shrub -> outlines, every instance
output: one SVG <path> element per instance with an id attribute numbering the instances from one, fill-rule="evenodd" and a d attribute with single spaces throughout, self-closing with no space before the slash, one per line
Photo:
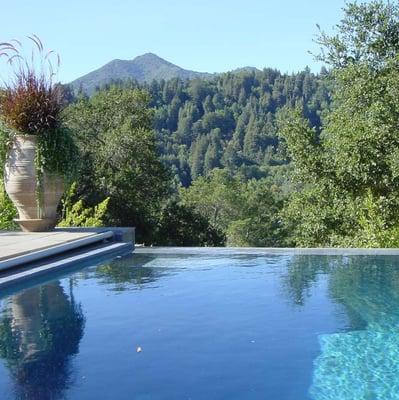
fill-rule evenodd
<path id="1" fill-rule="evenodd" d="M 12 203 L 8 198 L 4 191 L 4 189 L 0 183 L 0 230 L 14 230 L 17 228 L 17 224 L 13 220 L 16 216 L 16 210 Z"/>
<path id="2" fill-rule="evenodd" d="M 76 198 L 77 184 L 73 182 L 63 201 L 63 218 L 58 225 L 60 227 L 100 227 L 105 226 L 104 219 L 108 209 L 109 198 L 107 198 L 94 207 L 85 207 L 83 202 L 81 199 L 75 202 L 74 203 L 74 198 Z"/>

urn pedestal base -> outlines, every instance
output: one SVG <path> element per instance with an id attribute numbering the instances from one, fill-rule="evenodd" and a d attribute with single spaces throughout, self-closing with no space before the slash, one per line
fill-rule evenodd
<path id="1" fill-rule="evenodd" d="M 55 228 L 54 227 L 56 223 L 56 220 L 52 219 L 14 219 L 15 222 L 19 224 L 20 227 L 23 232 L 43 232 L 50 231 Z"/>

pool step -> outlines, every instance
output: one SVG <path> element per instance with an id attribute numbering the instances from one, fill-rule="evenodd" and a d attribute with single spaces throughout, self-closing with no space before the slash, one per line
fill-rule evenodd
<path id="1" fill-rule="evenodd" d="M 17 256 L 0 260 L 0 271 L 17 266 L 37 261 L 45 258 L 50 257 L 72 250 L 87 246 L 95 243 L 113 239 L 114 235 L 114 231 L 107 231 L 98 233 L 79 239 L 73 240 L 57 245 L 50 247 L 24 253 Z"/>
<path id="2" fill-rule="evenodd" d="M 49 274 L 78 263 L 86 262 L 94 259 L 97 261 L 105 256 L 108 257 L 130 253 L 134 248 L 133 243 L 118 242 L 114 242 L 98 246 L 94 248 L 90 248 L 82 252 L 69 255 L 67 254 L 60 259 L 39 265 L 27 266 L 9 270 L 9 273 L 4 273 L 0 275 L 0 289 L 17 283 L 21 281 L 35 278 L 45 274 Z"/>

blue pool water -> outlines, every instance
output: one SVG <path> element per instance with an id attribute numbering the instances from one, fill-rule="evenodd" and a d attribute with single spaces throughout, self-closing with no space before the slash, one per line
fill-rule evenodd
<path id="1" fill-rule="evenodd" d="M 227 256 L 213 251 L 196 255 L 138 254 L 71 271 L 63 275 L 9 289 L 0 294 L 0 400 L 107 399 L 194 399 L 347 400 L 399 399 L 399 260 L 396 256 L 241 255 L 233 253 Z"/>

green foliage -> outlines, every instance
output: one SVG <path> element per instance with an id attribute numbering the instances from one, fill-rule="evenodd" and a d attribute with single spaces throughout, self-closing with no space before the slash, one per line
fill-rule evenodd
<path id="1" fill-rule="evenodd" d="M 158 159 L 156 152 L 154 137 L 151 128 L 153 112 L 148 106 L 149 98 L 147 92 L 136 89 L 124 89 L 113 87 L 111 89 L 99 92 L 89 99 L 84 98 L 69 107 L 65 113 L 65 119 L 68 125 L 76 134 L 78 147 L 82 155 L 83 163 L 77 190 L 79 194 L 89 206 L 96 205 L 105 198 L 110 197 L 105 220 L 107 224 L 119 226 L 136 226 L 138 231 L 138 239 L 152 243 L 156 225 L 163 202 L 169 193 L 171 181 L 167 172 Z"/>
<path id="2" fill-rule="evenodd" d="M 207 176 L 213 168 L 228 168 L 231 173 L 236 173 L 241 169 L 252 168 L 252 174 L 249 178 L 258 176 L 263 167 L 278 164 L 285 161 L 279 155 L 276 116 L 277 112 L 287 105 L 301 104 L 305 115 L 312 127 L 320 128 L 322 115 L 329 105 L 329 83 L 323 74 L 317 75 L 311 73 L 308 69 L 297 74 L 289 75 L 270 69 L 264 71 L 252 70 L 233 73 L 221 74 L 209 80 L 182 81 L 177 79 L 169 81 L 145 85 L 152 97 L 152 105 L 156 108 L 154 125 L 156 132 L 157 143 L 163 163 L 171 168 L 185 188 L 200 176 Z"/>
<path id="3" fill-rule="evenodd" d="M 78 200 L 74 202 L 77 196 L 77 184 L 74 182 L 64 197 L 62 205 L 63 205 L 63 217 L 57 226 L 62 227 L 101 227 L 105 225 L 104 221 L 108 208 L 109 198 L 104 199 L 103 201 L 93 207 L 85 207 L 82 199 Z"/>
<path id="4" fill-rule="evenodd" d="M 295 168 L 295 181 L 299 191 L 293 192 L 289 203 L 283 212 L 284 221 L 294 243 L 303 246 L 345 246 L 376 247 L 397 246 L 399 187 L 398 165 L 399 143 L 397 128 L 399 124 L 399 73 L 397 53 L 399 49 L 394 39 L 399 25 L 398 7 L 374 1 L 368 4 L 347 4 L 345 17 L 338 27 L 340 33 L 334 37 L 323 36 L 323 43 L 327 51 L 327 59 L 335 68 L 333 72 L 335 80 L 332 111 L 326 117 L 321 134 L 310 128 L 301 110 L 287 111 L 280 115 L 280 133 Z"/>
<path id="5" fill-rule="evenodd" d="M 229 73 L 216 75 L 209 79 L 200 79 L 188 80 L 180 79 L 162 80 L 140 85 L 151 94 L 151 105 L 155 109 L 153 125 L 155 132 L 156 142 L 163 164 L 170 168 L 182 185 L 186 187 L 199 176 L 205 176 L 214 168 L 228 168 L 230 172 L 235 173 L 240 169 L 250 167 L 253 173 L 252 177 L 257 177 L 264 166 L 279 164 L 285 161 L 281 159 L 278 149 L 278 141 L 276 118 L 277 112 L 287 105 L 301 104 L 305 115 L 312 127 L 320 128 L 321 120 L 329 106 L 331 81 L 327 80 L 325 70 L 316 76 L 308 69 L 296 74 L 288 75 L 272 69 L 259 70 L 255 69 L 245 69 Z M 129 89 L 138 87 L 137 82 L 119 82 L 120 87 Z M 109 90 L 109 85 L 104 87 Z"/>
<path id="6" fill-rule="evenodd" d="M 3 182 L 4 167 L 0 167 L 0 230 L 9 230 L 16 229 L 17 225 L 14 223 L 13 219 L 17 216 L 16 210 L 12 203 L 9 199 L 5 192 Z M 0 118 L 0 166 L 4 166 L 7 150 L 9 146 L 9 131 L 4 124 Z"/>
<path id="7" fill-rule="evenodd" d="M 392 205 L 387 203 L 387 199 L 382 197 L 375 199 L 370 190 L 365 197 L 361 209 L 359 219 L 359 224 L 360 228 L 355 237 L 353 245 L 357 247 L 399 247 L 399 224 L 392 225 L 391 223 L 386 221 L 386 214 L 389 214 L 390 210 L 389 210 L 392 206 L 399 207 L 399 199 L 395 199 L 395 204 Z"/>
<path id="8" fill-rule="evenodd" d="M 374 0 L 367 3 L 361 3 L 353 2 L 346 4 L 344 16 L 337 27 L 337 34 L 330 36 L 321 31 L 317 42 L 322 46 L 318 59 L 329 64 L 335 68 L 344 68 L 350 65 L 367 64 L 373 68 L 379 68 L 384 66 L 387 60 L 396 57 L 399 50 L 399 6 L 394 2 L 387 2 L 379 0 Z"/>
<path id="9" fill-rule="evenodd" d="M 300 189 L 292 192 L 281 213 L 281 216 L 284 223 L 285 231 L 288 232 L 289 241 L 295 246 L 304 247 L 347 246 L 351 247 L 350 240 L 345 240 L 345 238 L 352 238 L 357 225 L 357 208 L 352 202 L 349 193 L 338 190 L 324 181 L 321 181 L 317 184 L 308 184 Z"/>
<path id="10" fill-rule="evenodd" d="M 212 227 L 226 236 L 226 243 L 230 246 L 281 246 L 285 244 L 285 233 L 281 224 L 281 219 L 279 215 L 284 196 L 281 190 L 274 182 L 272 177 L 259 180 L 242 181 L 237 175 L 233 177 L 225 170 L 214 169 L 207 178 L 199 177 L 190 188 L 181 190 L 182 204 L 192 208 L 209 221 Z"/>
<path id="11" fill-rule="evenodd" d="M 226 170 L 215 169 L 208 178 L 201 177 L 194 181 L 190 188 L 181 190 L 182 204 L 193 207 L 199 213 L 207 219 L 215 229 L 222 231 L 226 231 L 230 220 L 233 220 L 239 216 L 238 208 L 241 201 L 241 183 L 238 178 L 230 176 Z"/>
<path id="12" fill-rule="evenodd" d="M 322 164 L 322 146 L 319 140 L 319 135 L 315 128 L 310 127 L 309 122 L 303 115 L 303 109 L 298 105 L 294 108 L 285 107 L 278 113 L 277 118 L 279 134 L 283 141 L 281 148 L 287 150 L 289 160 L 295 165 L 295 170 L 296 178 L 300 181 L 312 180 L 320 175 L 320 170 L 324 167 Z"/>
<path id="13" fill-rule="evenodd" d="M 12 131 L 13 130 L 9 129 L 0 116 L 0 167 L 1 165 L 0 172 L 0 178 L 2 182 L 4 175 L 4 166 L 6 161 L 7 153 L 7 152 L 11 145 Z"/>
<path id="14" fill-rule="evenodd" d="M 156 245 L 191 246 L 218 246 L 223 245 L 225 239 L 223 233 L 210 224 L 206 217 L 197 212 L 194 208 L 180 204 L 172 200 L 163 210 L 158 223 Z"/>
<path id="15" fill-rule="evenodd" d="M 214 245 L 224 243 L 233 246 L 349 246 L 382 247 L 398 245 L 399 208 L 399 137 L 396 130 L 399 125 L 399 6 L 378 0 L 362 4 L 350 3 L 346 5 L 344 17 L 333 37 L 320 32 L 319 42 L 325 51 L 318 57 L 332 67 L 331 72 L 324 69 L 317 76 L 308 70 L 290 76 L 271 69 L 260 71 L 252 69 L 217 75 L 209 79 L 154 81 L 150 84 L 125 83 L 98 92 L 91 99 L 82 98 L 66 110 L 67 125 L 77 133 L 83 162 L 82 178 L 78 188 L 79 195 L 90 205 L 94 205 L 106 197 L 110 198 L 106 223 L 136 225 L 143 240 L 149 243 L 191 245 Z M 170 180 L 157 155 L 174 176 Z"/>
<path id="16" fill-rule="evenodd" d="M 60 127 L 52 131 L 48 131 L 39 136 L 36 153 L 36 167 L 42 174 L 46 172 L 63 176 L 67 182 L 76 177 L 79 161 L 80 163 L 78 149 L 75 143 L 73 134 L 71 130 L 65 127 Z"/>
<path id="17" fill-rule="evenodd" d="M 286 233 L 281 224 L 280 212 L 284 199 L 291 188 L 286 176 L 288 169 L 280 168 L 289 162 L 279 145 L 276 113 L 287 105 L 300 104 L 304 115 L 317 133 L 320 128 L 322 115 L 329 106 L 329 83 L 324 72 L 319 75 L 312 74 L 309 69 L 297 74 L 287 75 L 271 69 L 259 70 L 250 69 L 215 76 L 210 79 L 155 81 L 138 86 L 135 82 L 121 82 L 116 86 L 107 86 L 89 98 L 82 97 L 65 112 L 69 127 L 77 134 L 84 165 L 78 191 L 88 205 L 95 205 L 105 197 L 110 197 L 107 223 L 114 224 L 134 225 L 138 228 L 139 238 L 147 243 L 193 245 L 213 245 L 220 244 L 258 246 L 280 246 L 286 243 Z M 165 167 L 171 171 L 174 179 L 163 178 L 163 185 L 153 176 L 162 174 L 156 152 Z M 181 190 L 181 200 L 172 193 L 181 185 L 189 190 Z M 133 174 L 127 166 L 132 159 L 137 167 Z M 151 197 L 154 190 L 162 187 L 162 196 Z M 140 86 L 150 93 L 151 99 L 142 91 Z M 155 141 L 151 131 L 151 125 L 155 131 Z M 145 127 L 139 135 L 139 126 Z"/>
<path id="18" fill-rule="evenodd" d="M 17 227 L 16 223 L 12 220 L 17 216 L 16 210 L 12 203 L 9 199 L 4 191 L 2 183 L 0 185 L 0 230 L 15 230 Z"/>
<path id="19" fill-rule="evenodd" d="M 284 197 L 279 187 L 269 178 L 257 180 L 253 179 L 243 185 L 243 201 L 240 205 L 240 217 L 230 223 L 227 230 L 227 245 L 236 246 L 269 247 L 274 247 L 285 246 L 289 244 L 286 239 L 286 236 L 279 213 L 282 207 Z"/>

